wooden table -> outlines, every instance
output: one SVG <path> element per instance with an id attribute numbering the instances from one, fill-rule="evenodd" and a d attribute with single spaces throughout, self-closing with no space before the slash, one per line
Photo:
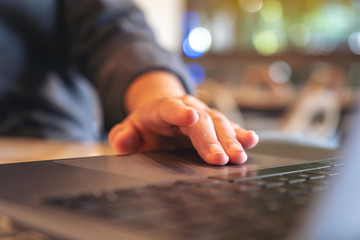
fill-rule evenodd
<path id="1" fill-rule="evenodd" d="M 29 138 L 7 137 L 0 137 L 0 164 L 9 163 L 32 161 L 55 159 L 82 157 L 88 156 L 111 155 L 117 154 L 105 143 L 83 142 L 69 142 L 50 140 L 45 140 Z"/>

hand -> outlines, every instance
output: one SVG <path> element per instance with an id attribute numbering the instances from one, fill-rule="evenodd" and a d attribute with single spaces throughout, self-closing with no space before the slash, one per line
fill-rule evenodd
<path id="1" fill-rule="evenodd" d="M 111 130 L 109 136 L 109 144 L 120 154 L 150 151 L 154 150 L 188 146 L 192 144 L 204 161 L 213 165 L 223 165 L 229 162 L 236 164 L 242 164 L 248 159 L 244 149 L 254 147 L 258 141 L 258 136 L 252 131 L 247 131 L 243 129 L 236 124 L 231 122 L 222 114 L 216 110 L 210 108 L 193 96 L 186 95 L 182 97 L 162 97 L 143 105 L 140 109 L 134 111 L 122 122 L 114 126 Z"/>

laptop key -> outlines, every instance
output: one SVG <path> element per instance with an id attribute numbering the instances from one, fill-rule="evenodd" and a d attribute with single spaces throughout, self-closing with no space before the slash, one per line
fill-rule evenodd
<path id="1" fill-rule="evenodd" d="M 286 183 L 280 179 L 275 178 L 277 177 L 272 177 L 270 178 L 264 178 L 262 179 L 263 183 L 263 187 L 268 188 L 279 187 L 284 185 Z"/>
<path id="2" fill-rule="evenodd" d="M 312 192 L 318 192 L 323 191 L 329 188 L 330 186 L 329 182 L 327 180 L 323 179 L 318 179 L 316 180 L 310 181 L 305 184 L 310 188 L 311 193 Z"/>
<path id="3" fill-rule="evenodd" d="M 236 184 L 236 185 L 239 190 L 239 191 L 244 192 L 254 191 L 258 190 L 262 188 L 262 187 L 261 183 L 260 185 L 257 179 L 253 179 L 251 180 L 245 181 L 237 183 Z M 263 181 L 262 183 L 264 183 Z"/>
<path id="4" fill-rule="evenodd" d="M 329 167 L 331 168 L 322 169 L 309 172 L 311 173 L 321 175 L 325 177 L 326 176 L 333 176 L 340 175 L 342 173 L 340 169 L 335 167 Z"/>
<path id="5" fill-rule="evenodd" d="M 288 174 L 284 174 L 283 177 L 287 178 L 287 182 L 291 184 L 303 182 L 307 180 L 308 176 L 309 175 L 306 175 L 300 172 L 301 173 L 294 173 Z"/>
<path id="6" fill-rule="evenodd" d="M 288 195 L 286 196 L 296 197 L 300 195 L 308 194 L 310 192 L 310 188 L 309 186 L 304 184 L 305 183 L 299 182 L 301 183 L 290 184 L 283 187 L 284 194 Z"/>

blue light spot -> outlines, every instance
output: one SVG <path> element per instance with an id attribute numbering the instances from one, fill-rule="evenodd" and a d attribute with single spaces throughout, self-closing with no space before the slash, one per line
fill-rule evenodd
<path id="1" fill-rule="evenodd" d="M 190 38 L 186 37 L 183 42 L 183 46 L 182 44 L 183 51 L 186 56 L 190 58 L 197 58 L 203 55 L 204 52 L 198 52 L 196 51 L 190 46 L 189 39 Z"/>

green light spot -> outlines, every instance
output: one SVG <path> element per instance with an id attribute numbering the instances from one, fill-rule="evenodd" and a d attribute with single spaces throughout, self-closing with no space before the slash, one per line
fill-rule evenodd
<path id="1" fill-rule="evenodd" d="M 253 43 L 255 48 L 257 52 L 263 55 L 271 55 L 279 51 L 280 47 L 280 45 L 279 40 L 274 31 L 270 30 L 266 30 L 254 34 L 253 37 Z"/>
<path id="2" fill-rule="evenodd" d="M 266 21 L 270 22 L 274 22 L 279 20 L 282 18 L 283 12 L 283 8 L 281 2 L 280 2 L 277 0 L 269 0 L 264 2 L 260 12 L 261 17 Z"/>

